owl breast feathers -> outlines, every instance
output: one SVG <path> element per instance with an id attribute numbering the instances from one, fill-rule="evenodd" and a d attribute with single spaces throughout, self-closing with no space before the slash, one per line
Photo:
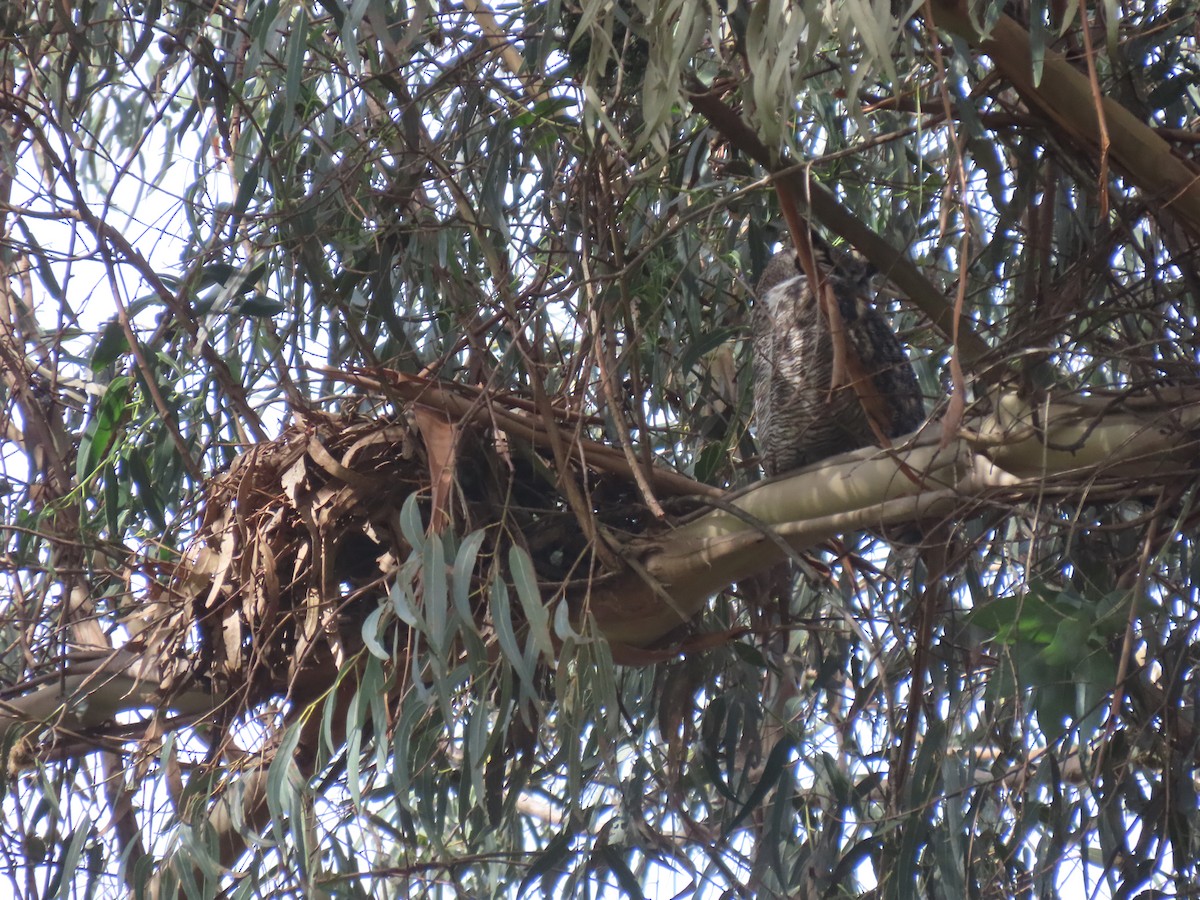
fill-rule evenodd
<path id="1" fill-rule="evenodd" d="M 828 323 L 791 249 L 773 256 L 759 281 L 751 317 L 756 434 L 763 468 L 768 477 L 841 453 L 878 443 L 861 401 L 852 386 L 830 391 L 833 372 L 833 346 Z M 917 430 L 924 419 L 924 402 L 912 367 L 899 340 L 882 314 L 873 307 L 869 273 L 848 259 L 835 267 L 819 263 L 834 293 L 845 328 L 848 350 L 855 352 L 892 421 L 878 423 L 889 439 Z"/>

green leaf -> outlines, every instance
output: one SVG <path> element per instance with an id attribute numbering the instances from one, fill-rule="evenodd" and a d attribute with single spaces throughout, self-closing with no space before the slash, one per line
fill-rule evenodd
<path id="1" fill-rule="evenodd" d="M 117 469 L 107 461 L 103 466 L 101 479 L 104 490 L 104 510 L 106 527 L 110 536 L 115 539 L 122 534 L 121 521 L 121 513 L 125 510 L 125 506 L 122 502 L 121 482 L 118 478 Z"/>
<path id="2" fill-rule="evenodd" d="M 272 317 L 283 312 L 288 308 L 286 304 L 279 300 L 271 298 L 264 294 L 257 294 L 241 301 L 233 311 L 244 317 Z"/>
<path id="3" fill-rule="evenodd" d="M 371 698 L 378 695 L 383 689 L 383 674 L 379 660 L 371 657 L 363 668 L 361 679 L 348 704 L 346 714 L 346 747 L 347 789 L 355 810 L 362 810 L 361 766 L 362 746 L 365 735 L 365 729 L 372 703 Z M 385 723 L 379 722 L 376 727 L 382 728 Z"/>
<path id="4" fill-rule="evenodd" d="M 534 680 L 533 670 L 522 650 L 515 633 L 511 613 L 508 589 L 502 580 L 498 579 L 491 584 L 491 610 L 493 623 L 501 650 L 505 658 L 519 678 L 525 690 L 532 690 Z"/>
<path id="5" fill-rule="evenodd" d="M 685 347 L 681 358 L 680 367 L 683 372 L 690 372 L 695 367 L 696 363 L 712 351 L 727 345 L 735 335 L 735 331 L 730 328 L 717 328 L 699 338 L 696 342 Z"/>
<path id="6" fill-rule="evenodd" d="M 487 533 L 481 529 L 473 532 L 464 539 L 457 552 L 451 576 L 452 594 L 455 608 L 462 622 L 473 627 L 475 618 L 470 601 L 472 589 L 472 578 L 478 554 Z"/>
<path id="7" fill-rule="evenodd" d="M 108 385 L 93 418 L 85 429 L 77 458 L 77 478 L 80 484 L 87 481 L 105 459 L 115 440 L 124 416 L 132 382 L 128 376 L 118 376 Z"/>
<path id="8" fill-rule="evenodd" d="M 159 532 L 167 530 L 166 512 L 155 482 L 151 476 L 144 451 L 140 446 L 130 446 L 126 450 L 123 462 L 126 474 L 134 487 L 143 509 Z"/>
<path id="9" fill-rule="evenodd" d="M 388 660 L 392 657 L 389 652 L 380 641 L 380 619 L 387 608 L 381 605 L 367 615 L 363 622 L 362 629 L 362 636 L 367 650 L 375 657 L 382 660 Z M 394 591 L 399 584 L 392 586 Z"/>
<path id="10" fill-rule="evenodd" d="M 426 630 L 423 619 L 413 596 L 409 579 L 411 571 L 410 566 L 404 566 L 400 571 L 390 590 L 389 595 L 393 608 L 400 620 L 410 627 L 423 632 Z"/>
<path id="11" fill-rule="evenodd" d="M 509 548 L 509 563 L 516 591 L 522 607 L 531 637 L 539 651 L 546 659 L 554 659 L 554 649 L 549 626 L 549 614 L 538 585 L 532 560 L 523 548 L 514 544 Z"/>
<path id="12" fill-rule="evenodd" d="M 1024 593 L 996 599 L 973 611 L 968 616 L 969 622 L 994 634 L 996 640 L 1007 645 L 1018 641 L 1046 646 L 1051 642 L 1064 616 L 1063 612 L 1052 605 L 1039 589 L 1032 587 Z"/>
<path id="13" fill-rule="evenodd" d="M 416 737 L 419 733 L 419 721 L 429 713 L 429 708 L 425 703 L 418 701 L 413 694 L 407 694 L 393 731 L 392 744 L 393 755 L 392 759 L 391 778 L 396 801 L 409 812 L 415 812 L 414 785 L 415 775 L 414 768 L 425 765 L 424 760 L 415 759 L 412 752 L 417 742 Z"/>
<path id="14" fill-rule="evenodd" d="M 1038 724 L 1049 742 L 1058 741 L 1066 731 L 1076 712 L 1076 687 L 1070 680 L 1057 680 L 1044 682 L 1034 693 L 1033 704 Z"/>
<path id="15" fill-rule="evenodd" d="M 281 845 L 286 844 L 288 833 L 286 828 L 288 819 L 294 811 L 294 799 L 296 795 L 293 789 L 293 781 L 300 778 L 294 759 L 302 733 L 304 721 L 296 721 L 285 730 L 281 741 L 268 769 L 267 780 L 266 800 L 271 813 L 272 825 L 277 842 Z"/>
<path id="16" fill-rule="evenodd" d="M 196 277 L 194 289 L 198 292 L 208 287 L 216 286 L 223 287 L 240 271 L 240 267 L 226 262 L 217 261 L 204 265 Z"/>
<path id="17" fill-rule="evenodd" d="M 117 319 L 113 318 L 102 326 L 93 350 L 89 366 L 93 372 L 99 372 L 111 365 L 122 355 L 131 350 L 125 330 Z"/>
<path id="18" fill-rule="evenodd" d="M 561 832 L 552 838 L 544 850 L 535 856 L 519 886 L 517 896 L 523 897 L 527 889 L 536 881 L 543 880 L 543 892 L 553 886 L 554 880 L 549 878 L 549 886 L 545 883 L 548 876 L 558 872 L 568 857 L 571 843 L 569 834 Z"/>
<path id="19" fill-rule="evenodd" d="M 425 542 L 425 534 L 416 492 L 414 491 L 407 496 L 401 509 L 400 524 L 403 536 L 415 553 L 421 552 Z"/>
<path id="20" fill-rule="evenodd" d="M 55 870 L 51 882 L 50 889 L 47 893 L 52 896 L 59 895 L 66 897 L 74 896 L 74 882 L 79 866 L 79 862 L 88 841 L 93 837 L 91 820 L 87 813 L 83 812 L 77 825 L 71 832 L 62 859 L 61 867 Z"/>
<path id="21" fill-rule="evenodd" d="M 425 634 L 436 657 L 442 657 L 449 637 L 451 623 L 449 614 L 450 604 L 444 549 L 441 537 L 435 534 L 429 537 L 424 547 L 422 571 L 422 608 L 426 624 Z"/>
<path id="22" fill-rule="evenodd" d="M 745 803 L 729 823 L 725 827 L 723 834 L 729 836 L 743 820 L 760 805 L 770 789 L 774 786 L 783 772 L 795 745 L 790 737 L 782 737 L 773 747 L 768 757 L 758 781 Z"/>
<path id="23" fill-rule="evenodd" d="M 616 877 L 619 885 L 625 897 L 634 898 L 634 900 L 644 900 L 644 894 L 641 889 L 641 884 L 617 849 L 610 845 L 605 844 L 599 851 L 600 857 Z"/>
<path id="24" fill-rule="evenodd" d="M 285 66 L 286 75 L 282 103 L 285 109 L 281 127 L 284 134 L 292 133 L 300 100 L 303 77 L 305 72 L 304 59 L 308 49 L 308 39 L 309 18 L 305 7 L 299 7 L 291 23 L 287 40 L 287 58 Z"/>
<path id="25" fill-rule="evenodd" d="M 1078 614 L 1060 621 L 1051 640 L 1044 649 L 1044 657 L 1049 665 L 1069 667 L 1073 663 L 1078 661 L 1089 649 L 1089 642 L 1092 632 L 1092 624 L 1088 616 Z"/>
<path id="26" fill-rule="evenodd" d="M 1032 74 L 1034 87 L 1040 86 L 1044 65 L 1047 42 L 1050 32 L 1046 22 L 1047 12 L 1047 0 L 1030 0 L 1029 7 L 1029 22 L 1030 50 L 1032 61 Z"/>

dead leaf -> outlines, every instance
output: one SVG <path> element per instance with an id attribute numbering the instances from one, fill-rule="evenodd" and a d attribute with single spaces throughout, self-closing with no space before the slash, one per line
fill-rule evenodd
<path id="1" fill-rule="evenodd" d="M 453 424 L 445 413 L 420 404 L 413 404 L 412 413 L 425 445 L 432 489 L 432 506 L 429 529 L 431 533 L 441 534 L 450 522 L 450 505 L 456 464 L 458 427 Z"/>

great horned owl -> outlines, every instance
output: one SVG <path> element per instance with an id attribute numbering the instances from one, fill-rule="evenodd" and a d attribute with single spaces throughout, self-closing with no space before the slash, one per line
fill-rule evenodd
<path id="1" fill-rule="evenodd" d="M 831 391 L 833 348 L 828 324 L 792 249 L 774 255 L 759 280 L 751 320 L 753 346 L 754 408 L 758 446 L 765 475 L 770 476 L 811 464 L 829 456 L 878 443 L 858 395 L 850 386 Z M 924 420 L 924 402 L 912 367 L 895 333 L 872 302 L 871 274 L 865 266 L 849 258 L 833 260 L 831 249 L 814 236 L 821 267 L 834 293 L 846 331 L 846 338 L 892 418 L 880 427 L 889 438 L 915 431 Z"/>

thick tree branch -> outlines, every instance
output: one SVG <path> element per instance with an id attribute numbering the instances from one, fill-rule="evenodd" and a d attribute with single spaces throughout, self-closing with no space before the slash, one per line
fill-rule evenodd
<path id="1" fill-rule="evenodd" d="M 1041 79 L 1035 83 L 1032 47 L 1029 33 L 1010 17 L 1003 14 L 986 36 L 980 34 L 971 18 L 967 4 L 958 0 L 931 0 L 932 26 L 946 29 L 963 38 L 990 57 L 999 73 L 1015 86 L 1035 114 L 1101 160 L 1107 139 L 1107 156 L 1154 201 L 1147 208 L 1165 210 L 1179 219 L 1195 235 L 1200 236 L 1200 170 L 1174 154 L 1166 140 L 1109 95 L 1101 98 L 1097 107 L 1089 79 L 1056 51 L 1044 47 Z"/>
<path id="2" fill-rule="evenodd" d="M 650 645 L 699 612 L 712 593 L 777 564 L 785 555 L 775 541 L 751 522 L 765 523 L 794 550 L 802 550 L 842 533 L 967 510 L 987 494 L 1015 503 L 1052 491 L 1059 495 L 1103 496 L 1112 480 L 1123 486 L 1133 474 L 1148 486 L 1193 465 L 1196 454 L 1195 428 L 1200 425 L 1200 398 L 1182 389 L 1164 396 L 1129 398 L 1117 408 L 1103 397 L 1056 401 L 1035 408 L 1013 394 L 996 397 L 990 413 L 967 419 L 967 427 L 941 448 L 939 430 L 933 426 L 891 451 L 864 448 L 783 477 L 761 482 L 727 499 L 748 514 L 744 518 L 723 510 L 706 513 L 659 535 L 631 540 L 623 554 L 634 562 L 633 571 L 593 581 L 573 592 L 576 613 L 590 612 L 605 635 L 617 644 Z M 52 681 L 0 702 L 0 731 L 49 725 L 77 732 L 101 727 L 125 710 L 164 705 L 187 716 L 211 712 L 222 701 L 199 686 L 174 695 L 164 689 L 157 647 L 81 657 Z M 426 386 L 423 402 L 439 397 L 457 411 L 453 398 L 469 408 L 470 400 Z"/>
<path id="3" fill-rule="evenodd" d="M 928 428 L 914 444 L 891 452 L 867 449 L 836 457 L 783 478 L 761 482 L 732 500 L 753 518 L 770 525 L 796 550 L 803 550 L 840 533 L 946 514 L 971 505 L 986 494 L 1001 494 L 1013 502 L 1044 494 L 1049 483 L 1054 491 L 1093 496 L 1102 491 L 1104 479 L 1137 475 L 1151 485 L 1153 478 L 1175 477 L 1195 459 L 1196 438 L 1191 432 L 1200 422 L 1200 400 L 1180 394 L 1178 405 L 1165 397 L 1160 407 L 1101 412 L 1102 402 L 1089 399 L 1048 403 L 1035 410 L 1016 395 L 1002 395 L 994 402 L 995 412 L 967 421 L 969 428 L 940 449 L 937 428 Z M 592 586 L 578 610 L 591 613 L 609 640 L 636 645 L 651 644 L 699 612 L 712 593 L 779 562 L 784 557 L 776 544 L 741 518 L 719 510 L 704 515 L 641 548 L 639 570 Z"/>

